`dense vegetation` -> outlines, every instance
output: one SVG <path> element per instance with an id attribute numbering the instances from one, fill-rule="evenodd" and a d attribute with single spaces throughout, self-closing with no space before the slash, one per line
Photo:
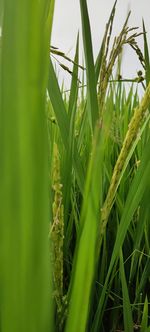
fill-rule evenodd
<path id="1" fill-rule="evenodd" d="M 150 137 L 149 133 L 150 79 L 150 67 L 147 37 L 144 22 L 141 29 L 129 26 L 129 14 L 118 36 L 113 40 L 112 34 L 116 8 L 116 1 L 109 18 L 100 50 L 95 63 L 93 56 L 91 32 L 86 0 L 80 0 L 80 6 L 85 59 L 85 64 L 82 68 L 79 62 L 79 38 L 77 37 L 75 56 L 72 62 L 64 53 L 49 45 L 52 26 L 54 0 L 32 1 L 26 0 L 0 1 L 0 8 L 3 8 L 0 62 L 0 242 L 0 332 L 63 332 L 119 332 L 150 331 L 149 303 L 150 299 L 150 234 L 149 211 L 150 179 Z M 134 79 L 124 79 L 121 75 L 121 60 L 123 51 L 127 44 L 132 48 L 139 60 L 139 70 Z M 51 55 L 63 58 L 73 65 L 72 71 L 67 65 L 61 64 L 62 68 L 70 72 L 72 79 L 69 92 L 65 92 L 64 88 L 60 88 Z M 138 37 L 143 38 L 144 52 L 138 46 Z M 138 90 L 139 85 L 142 90 L 143 97 L 139 99 Z M 130 82 L 130 86 L 127 90 L 125 81 Z"/>

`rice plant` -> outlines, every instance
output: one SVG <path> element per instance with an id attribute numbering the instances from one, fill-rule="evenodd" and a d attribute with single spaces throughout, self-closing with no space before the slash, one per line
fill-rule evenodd
<path id="1" fill-rule="evenodd" d="M 6 0 L 0 3 L 1 9 L 2 33 L 0 51 L 0 228 L 0 332 L 40 331 L 69 332 L 119 332 L 150 331 L 150 315 L 149 311 L 150 297 L 150 229 L 149 225 L 150 159 L 149 111 L 150 107 L 150 72 L 149 47 L 144 19 L 140 28 L 130 26 L 128 14 L 119 34 L 113 39 L 113 29 L 115 22 L 117 1 L 115 2 L 107 22 L 103 39 L 96 61 L 94 61 L 90 21 L 86 0 L 80 0 L 80 7 L 85 63 L 81 64 L 79 58 L 79 35 L 77 39 L 74 60 L 50 43 L 55 0 L 33 1 Z M 134 78 L 125 78 L 121 76 L 121 57 L 127 44 L 132 48 L 139 60 L 139 69 Z M 71 83 L 69 91 L 60 88 L 54 61 L 58 61 L 61 68 L 71 76 Z M 143 51 L 139 48 L 138 39 L 143 38 Z M 138 86 L 142 87 L 143 97 L 139 97 Z M 130 83 L 130 88 L 126 89 L 126 81 Z"/>

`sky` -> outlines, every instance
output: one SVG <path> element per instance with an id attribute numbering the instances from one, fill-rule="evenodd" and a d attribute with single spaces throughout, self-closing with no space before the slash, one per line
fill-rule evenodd
<path id="1" fill-rule="evenodd" d="M 79 29 L 81 37 L 81 31 L 80 8 L 79 0 L 56 0 L 53 26 L 52 39 L 51 44 L 57 47 L 71 57 L 73 57 L 74 53 L 77 34 Z M 149 16 L 150 0 L 118 0 L 117 7 L 116 15 L 114 25 L 114 35 L 118 35 L 120 28 L 121 28 L 129 10 L 131 10 L 130 23 L 131 27 L 135 26 L 139 26 L 142 31 L 142 18 L 144 18 L 145 23 L 149 38 L 150 26 Z M 103 1 L 97 0 L 87 0 L 91 26 L 94 57 L 98 54 L 105 29 L 106 24 L 115 0 L 107 0 Z M 123 63 L 123 67 L 122 71 L 124 77 L 135 77 L 137 72 L 141 67 L 132 50 L 128 46 L 125 51 Z M 60 80 L 65 79 L 65 84 L 67 88 L 69 86 L 70 78 L 68 73 L 64 73 L 61 69 L 60 72 Z M 138 40 L 140 47 L 142 47 L 142 37 L 139 37 Z M 82 52 L 82 38 L 80 38 L 81 42 L 80 44 Z"/>

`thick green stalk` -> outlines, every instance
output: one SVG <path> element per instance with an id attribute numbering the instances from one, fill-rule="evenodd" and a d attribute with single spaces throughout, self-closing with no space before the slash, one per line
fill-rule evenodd
<path id="1" fill-rule="evenodd" d="M 0 261 L 0 302 L 1 332 L 35 332 L 48 331 L 50 319 L 50 279 L 48 233 L 49 214 L 48 171 L 47 131 L 45 117 L 45 103 L 49 50 L 49 37 L 50 33 L 49 18 L 50 1 L 10 0 L 5 0 L 3 26 L 1 71 L 0 102 L 0 217 L 0 250 L 1 254 Z"/>

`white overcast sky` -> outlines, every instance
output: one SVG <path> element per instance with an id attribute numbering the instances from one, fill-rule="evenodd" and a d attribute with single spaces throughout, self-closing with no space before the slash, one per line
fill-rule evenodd
<path id="1" fill-rule="evenodd" d="M 54 17 L 52 39 L 51 44 L 58 47 L 61 50 L 65 52 L 72 57 L 73 57 L 77 34 L 78 30 L 81 31 L 80 9 L 79 0 L 55 0 L 55 12 Z M 143 17 L 145 22 L 147 31 L 150 32 L 150 22 L 149 18 L 150 8 L 150 0 L 118 0 L 117 7 L 116 16 L 114 26 L 114 33 L 117 34 L 123 23 L 126 17 L 128 11 L 131 9 L 130 26 L 138 26 L 142 28 L 142 19 Z M 111 10 L 115 0 L 107 0 L 103 1 L 97 0 L 87 0 L 92 32 L 93 47 L 94 51 L 95 58 L 99 50 L 107 21 Z M 133 51 L 128 48 L 124 56 L 123 69 L 123 75 L 133 77 L 140 68 L 139 62 L 137 61 L 135 56 L 133 55 Z M 69 81 L 69 74 L 60 73 L 64 75 L 66 84 L 68 87 Z M 140 36 L 139 40 L 139 44 L 142 45 L 142 39 Z"/>

